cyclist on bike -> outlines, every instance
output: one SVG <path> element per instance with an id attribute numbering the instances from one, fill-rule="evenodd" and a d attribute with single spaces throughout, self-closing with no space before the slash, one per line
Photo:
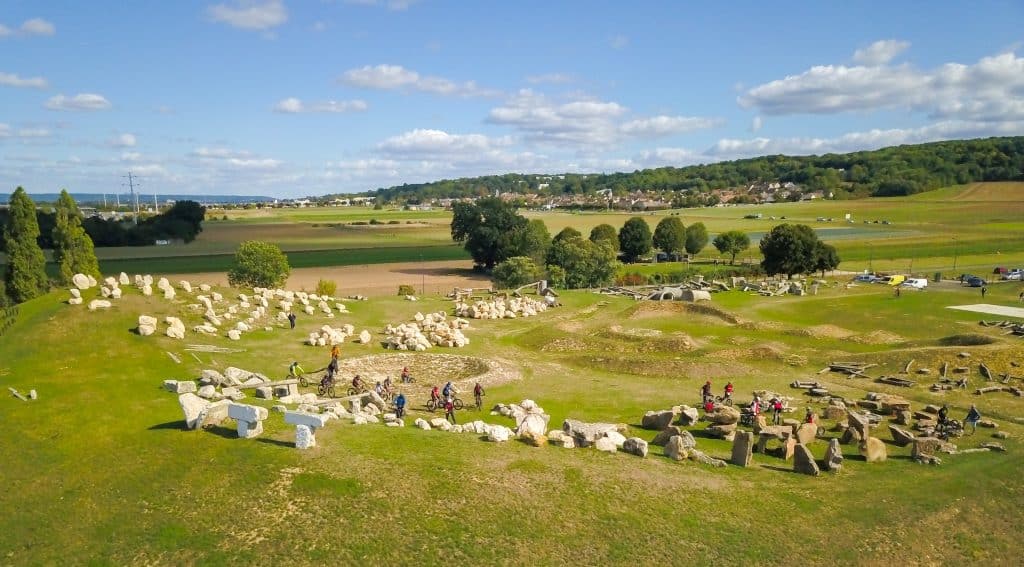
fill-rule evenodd
<path id="1" fill-rule="evenodd" d="M 724 390 L 723 401 L 731 399 L 733 392 L 734 388 L 730 380 L 725 386 Z"/>
<path id="2" fill-rule="evenodd" d="M 383 383 L 383 388 L 385 392 L 390 393 L 392 388 L 392 383 L 390 377 L 391 376 L 386 376 L 386 377 Z"/>
<path id="3" fill-rule="evenodd" d="M 443 394 L 444 399 L 448 400 L 452 397 L 455 392 L 455 388 L 451 381 L 448 381 L 445 385 L 442 391 L 442 396 Z"/>
<path id="4" fill-rule="evenodd" d="M 365 384 L 359 375 L 355 375 L 352 381 L 352 386 L 357 392 L 361 391 L 365 388 Z"/>
<path id="5" fill-rule="evenodd" d="M 408 367 L 404 367 L 401 374 L 401 381 L 404 383 L 409 383 L 411 376 Z"/>
<path id="6" fill-rule="evenodd" d="M 712 385 L 709 379 L 702 387 L 701 391 L 702 395 L 702 401 L 706 403 L 709 399 L 713 399 L 712 389 Z"/>
<path id="7" fill-rule="evenodd" d="M 749 408 L 750 413 L 756 418 L 760 413 L 761 407 L 761 402 L 759 396 L 754 396 Z"/>
<path id="8" fill-rule="evenodd" d="M 326 368 L 327 374 L 333 381 L 334 376 L 338 370 L 338 358 L 332 358 Z"/>
<path id="9" fill-rule="evenodd" d="M 478 411 L 482 408 L 482 398 L 485 394 L 483 388 L 479 382 L 477 382 L 474 387 L 474 397 L 475 401 Z"/>
<path id="10" fill-rule="evenodd" d="M 434 402 L 435 404 L 440 400 L 440 396 L 438 386 L 434 385 L 431 390 L 431 402 Z"/>
<path id="11" fill-rule="evenodd" d="M 948 405 L 944 404 L 938 411 L 938 418 L 937 423 L 941 426 L 945 425 L 948 420 Z"/>
<path id="12" fill-rule="evenodd" d="M 297 379 L 299 378 L 306 373 L 302 368 L 297 361 L 293 361 L 293 363 L 289 367 L 289 377 Z"/>
<path id="13" fill-rule="evenodd" d="M 384 388 L 381 382 L 377 381 L 375 384 L 374 389 L 378 396 L 383 396 L 384 392 Z"/>
<path id="14" fill-rule="evenodd" d="M 396 414 L 396 418 L 401 418 L 404 416 L 406 399 L 403 393 L 399 393 L 395 400 Z"/>

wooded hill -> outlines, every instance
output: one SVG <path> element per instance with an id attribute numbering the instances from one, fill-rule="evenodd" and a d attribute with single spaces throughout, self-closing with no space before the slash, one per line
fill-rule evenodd
<path id="1" fill-rule="evenodd" d="M 950 141 L 890 147 L 877 150 L 815 156 L 793 156 L 777 155 L 676 168 L 672 167 L 638 170 L 631 173 L 542 175 L 538 174 L 509 174 L 446 180 L 420 184 L 405 184 L 370 192 L 385 201 L 397 200 L 415 202 L 432 199 L 492 195 L 497 191 L 550 196 L 569 194 L 584 194 L 610 189 L 615 195 L 637 190 L 706 192 L 772 182 L 793 182 L 806 191 L 831 191 L 836 199 L 908 195 L 951 185 L 982 181 L 1007 181 L 1024 180 L 1024 136 Z"/>

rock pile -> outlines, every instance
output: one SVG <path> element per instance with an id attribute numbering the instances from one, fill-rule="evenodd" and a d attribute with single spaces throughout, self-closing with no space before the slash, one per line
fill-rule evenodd
<path id="1" fill-rule="evenodd" d="M 527 297 L 517 297 L 506 300 L 502 299 L 480 300 L 473 303 L 459 302 L 455 304 L 455 316 L 464 317 L 474 319 L 494 319 L 524 317 L 534 316 L 548 309 L 547 303 Z"/>
<path id="2" fill-rule="evenodd" d="M 469 324 L 467 320 L 460 318 L 447 319 L 446 313 L 441 312 L 426 314 L 416 313 L 414 322 L 400 324 L 396 326 L 388 325 L 385 329 L 385 337 L 382 343 L 383 347 L 399 350 L 425 351 L 432 346 L 462 347 L 469 344 L 469 339 L 463 335 L 462 329 L 468 328 Z"/>

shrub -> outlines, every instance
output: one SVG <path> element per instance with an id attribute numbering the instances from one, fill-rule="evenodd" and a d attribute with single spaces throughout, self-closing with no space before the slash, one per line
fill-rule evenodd
<path id="1" fill-rule="evenodd" d="M 361 226 L 371 224 L 366 221 L 354 221 L 349 224 L 354 225 Z"/>
<path id="2" fill-rule="evenodd" d="M 498 264 L 493 271 L 493 276 L 496 287 L 500 289 L 505 289 L 518 287 L 539 280 L 539 271 L 535 263 L 531 258 L 523 256 L 516 256 L 508 259 Z"/>
<path id="3" fill-rule="evenodd" d="M 316 295 L 333 297 L 336 294 L 337 284 L 332 280 L 319 279 L 316 288 Z"/>
<path id="4" fill-rule="evenodd" d="M 369 224 L 372 225 L 376 225 L 383 224 L 382 222 L 374 218 L 372 219 L 370 219 Z"/>
<path id="5" fill-rule="evenodd" d="M 394 225 L 401 224 L 401 221 L 397 220 L 390 220 L 386 223 L 390 225 Z"/>
<path id="6" fill-rule="evenodd" d="M 229 284 L 235 287 L 276 287 L 284 284 L 290 272 L 290 268 L 287 257 L 277 245 L 261 241 L 245 241 L 240 244 L 235 256 L 234 264 L 228 274 Z"/>
<path id="7" fill-rule="evenodd" d="M 398 287 L 398 296 L 415 295 L 417 290 L 411 285 L 403 284 Z"/>

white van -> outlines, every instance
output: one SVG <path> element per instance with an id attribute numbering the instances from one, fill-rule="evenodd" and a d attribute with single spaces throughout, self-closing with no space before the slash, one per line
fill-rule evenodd
<path id="1" fill-rule="evenodd" d="M 923 289 L 928 286 L 928 282 L 926 278 L 908 278 L 903 281 L 902 285 L 907 287 L 911 287 L 917 289 Z"/>

